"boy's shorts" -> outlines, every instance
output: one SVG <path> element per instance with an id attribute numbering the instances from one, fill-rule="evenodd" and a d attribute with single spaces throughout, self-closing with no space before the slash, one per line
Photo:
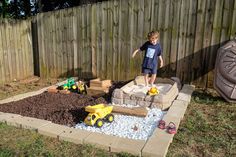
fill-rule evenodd
<path id="1" fill-rule="evenodd" d="M 157 65 L 156 67 L 152 69 L 148 68 L 146 68 L 142 67 L 142 73 L 145 74 L 157 74 Z"/>

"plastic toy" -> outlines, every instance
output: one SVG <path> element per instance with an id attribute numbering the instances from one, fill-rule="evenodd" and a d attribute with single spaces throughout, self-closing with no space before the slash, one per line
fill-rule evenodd
<path id="1" fill-rule="evenodd" d="M 88 116 L 87 116 L 84 121 L 85 123 L 86 124 L 91 126 L 95 126 L 94 125 L 100 128 L 101 127 L 103 126 L 105 120 L 106 121 L 110 123 L 113 122 L 114 118 L 114 115 L 112 114 L 111 113 L 113 109 L 113 106 L 107 106 L 103 104 L 96 104 L 98 105 L 90 106 L 85 107 L 85 111 L 89 112 Z"/>
<path id="2" fill-rule="evenodd" d="M 159 89 L 158 91 L 157 87 L 151 87 L 147 94 L 152 96 L 155 95 L 159 94 Z"/>
<path id="3" fill-rule="evenodd" d="M 76 85 L 75 80 L 73 78 L 69 78 L 68 80 L 67 78 L 66 84 L 63 85 L 63 88 L 64 90 L 73 89 L 75 90 L 77 88 Z"/>
<path id="4" fill-rule="evenodd" d="M 81 81 L 79 81 L 77 82 L 78 92 L 80 94 L 87 94 L 87 87 L 85 83 Z"/>

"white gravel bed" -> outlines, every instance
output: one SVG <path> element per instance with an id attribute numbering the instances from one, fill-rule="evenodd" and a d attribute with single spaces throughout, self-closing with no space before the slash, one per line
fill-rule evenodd
<path id="1" fill-rule="evenodd" d="M 103 126 L 100 128 L 89 126 L 88 126 L 84 123 L 79 123 L 74 127 L 76 128 L 85 130 L 93 132 L 97 132 L 105 134 L 110 135 L 132 139 L 141 140 L 146 140 L 150 137 L 157 126 L 159 119 L 160 121 L 166 112 L 161 111 L 160 109 L 155 108 L 148 110 L 148 114 L 147 116 L 143 118 L 139 117 L 122 115 L 115 115 L 113 123 L 109 123 L 105 122 Z"/>

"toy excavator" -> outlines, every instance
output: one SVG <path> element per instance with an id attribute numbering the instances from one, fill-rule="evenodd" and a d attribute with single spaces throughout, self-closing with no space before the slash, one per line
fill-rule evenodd
<path id="1" fill-rule="evenodd" d="M 88 114 L 89 115 L 85 118 L 84 123 L 91 126 L 95 126 L 94 125 L 100 128 L 101 127 L 103 126 L 105 120 L 106 121 L 110 123 L 113 122 L 114 119 L 114 115 L 112 114 L 111 113 L 113 109 L 113 106 L 107 106 L 103 104 L 96 104 L 98 105 L 90 106 L 85 107 L 85 111 L 90 113 Z"/>
<path id="2" fill-rule="evenodd" d="M 153 96 L 159 94 L 159 89 L 158 91 L 157 87 L 151 87 L 147 93 L 149 95 Z"/>

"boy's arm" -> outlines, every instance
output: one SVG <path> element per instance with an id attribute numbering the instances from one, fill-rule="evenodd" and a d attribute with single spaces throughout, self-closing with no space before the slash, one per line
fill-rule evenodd
<path id="1" fill-rule="evenodd" d="M 140 49 L 136 49 L 132 54 L 132 58 L 134 58 L 136 54 L 136 53 L 140 51 Z"/>
<path id="2" fill-rule="evenodd" d="M 160 64 L 160 68 L 163 67 L 163 59 L 161 55 L 159 56 Z"/>

